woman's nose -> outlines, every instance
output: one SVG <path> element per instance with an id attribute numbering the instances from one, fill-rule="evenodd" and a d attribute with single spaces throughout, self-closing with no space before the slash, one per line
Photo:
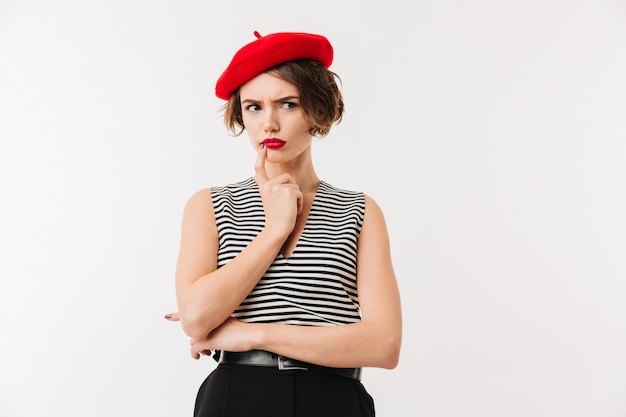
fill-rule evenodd
<path id="1" fill-rule="evenodd" d="M 279 130 L 279 125 L 274 111 L 268 111 L 265 116 L 263 127 L 264 131 L 269 133 L 270 132 L 275 132 Z"/>

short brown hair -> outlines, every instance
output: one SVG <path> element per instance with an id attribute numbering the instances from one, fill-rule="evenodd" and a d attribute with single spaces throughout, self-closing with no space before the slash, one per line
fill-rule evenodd
<path id="1" fill-rule="evenodd" d="M 300 104 L 305 114 L 311 118 L 314 124 L 310 131 L 313 136 L 323 137 L 328 134 L 332 125 L 340 122 L 343 116 L 344 108 L 343 98 L 339 87 L 340 79 L 338 75 L 323 66 L 320 62 L 313 60 L 297 60 L 286 62 L 269 69 L 265 72 L 291 83 L 298 88 L 300 95 Z M 236 88 L 228 101 L 222 108 L 224 115 L 224 121 L 229 131 L 235 136 L 239 136 L 245 129 L 243 121 L 240 97 L 240 88 Z"/>

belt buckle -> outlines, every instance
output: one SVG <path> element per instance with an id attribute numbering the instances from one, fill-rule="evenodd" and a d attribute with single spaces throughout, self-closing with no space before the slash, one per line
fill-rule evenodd
<path id="1" fill-rule="evenodd" d="M 299 366 L 290 366 L 285 364 L 286 358 L 280 355 L 278 355 L 278 369 L 281 370 L 308 370 L 308 368 Z"/>

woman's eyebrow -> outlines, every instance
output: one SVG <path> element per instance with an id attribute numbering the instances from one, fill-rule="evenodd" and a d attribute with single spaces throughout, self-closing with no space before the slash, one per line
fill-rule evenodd
<path id="1" fill-rule="evenodd" d="M 272 101 L 274 103 L 280 103 L 288 101 L 299 100 L 299 96 L 295 96 L 291 95 L 290 96 L 286 96 Z M 259 100 L 251 99 L 245 99 L 241 101 L 241 104 L 257 104 L 261 102 Z"/>
<path id="2" fill-rule="evenodd" d="M 260 102 L 257 100 L 249 99 L 245 99 L 241 101 L 241 104 L 247 104 L 245 103 L 256 104 Z"/>
<path id="3" fill-rule="evenodd" d="M 299 100 L 299 96 L 292 96 L 294 95 L 290 96 L 283 97 L 273 101 L 275 103 L 279 103 L 287 101 L 298 100 Z"/>

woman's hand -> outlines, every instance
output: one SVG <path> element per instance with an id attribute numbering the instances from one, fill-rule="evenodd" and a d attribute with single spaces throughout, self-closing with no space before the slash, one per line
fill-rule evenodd
<path id="1" fill-rule="evenodd" d="M 267 230 L 274 231 L 285 238 L 292 232 L 295 226 L 297 215 L 301 212 L 303 205 L 303 194 L 291 175 L 285 173 L 281 174 L 274 178 L 270 179 L 265 168 L 265 164 L 267 153 L 267 149 L 263 146 L 260 147 L 255 164 L 255 181 L 257 182 L 262 199 L 265 213 L 265 226 Z"/>
<path id="2" fill-rule="evenodd" d="M 253 344 L 253 340 L 252 325 L 241 321 L 231 317 L 207 336 L 199 339 L 194 338 L 190 339 L 191 349 L 191 355 L 194 359 L 198 359 L 203 355 L 211 356 L 213 350 L 224 350 L 237 352 L 240 351 L 246 351 L 254 349 Z M 176 312 L 167 314 L 163 317 L 169 321 L 179 321 L 179 314 Z"/>
<path id="3" fill-rule="evenodd" d="M 179 313 L 177 312 L 173 313 L 170 313 L 165 315 L 164 318 L 169 321 L 180 321 Z"/>
<path id="4" fill-rule="evenodd" d="M 246 323 L 231 317 L 207 336 L 199 339 L 191 339 L 191 355 L 194 359 L 198 359 L 203 355 L 210 356 L 213 350 L 223 350 L 237 352 L 241 352 L 254 349 L 253 339 L 252 324 Z"/>

